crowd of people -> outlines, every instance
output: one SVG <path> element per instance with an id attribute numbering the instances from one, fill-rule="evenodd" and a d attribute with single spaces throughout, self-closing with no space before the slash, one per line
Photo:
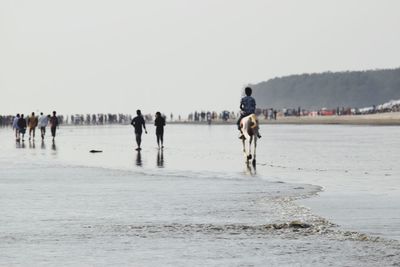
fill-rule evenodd
<path id="1" fill-rule="evenodd" d="M 94 125 L 115 124 L 127 124 L 132 120 L 132 116 L 131 115 L 123 114 L 112 114 L 110 113 L 106 114 L 100 113 L 98 114 L 78 114 L 67 116 L 66 115 L 65 123 L 67 124 L 78 125 Z"/>
<path id="2" fill-rule="evenodd" d="M 6 127 L 11 126 L 14 132 L 16 142 L 24 142 L 26 133 L 29 135 L 29 141 L 34 141 L 36 136 L 36 129 L 40 130 L 41 139 L 44 140 L 48 126 L 50 129 L 53 143 L 55 139 L 57 129 L 60 124 L 87 125 L 96 124 L 94 125 L 105 124 L 127 124 L 128 120 L 135 130 L 137 146 L 137 150 L 141 151 L 141 143 L 142 127 L 147 135 L 146 122 L 152 121 L 152 115 L 142 115 L 141 111 L 137 110 L 137 116 L 132 119 L 132 115 L 114 114 L 100 114 L 94 115 L 88 114 L 86 117 L 82 115 L 74 115 L 65 117 L 61 115 L 57 115 L 56 111 L 52 111 L 52 115 L 45 115 L 42 111 L 38 117 L 33 111 L 30 115 L 25 116 L 23 113 L 19 113 L 14 116 L 9 115 L 5 116 L 0 115 L 0 127 Z M 156 111 L 154 122 L 156 129 L 156 136 L 158 146 L 161 150 L 164 146 L 164 127 L 166 124 L 166 116 Z"/>
<path id="3" fill-rule="evenodd" d="M 35 140 L 36 132 L 37 127 L 40 129 L 41 139 L 44 140 L 48 124 L 50 127 L 53 142 L 55 140 L 56 132 L 57 126 L 58 128 L 59 122 L 58 118 L 56 115 L 56 111 L 53 111 L 52 116 L 48 115 L 44 115 L 42 111 L 39 117 L 33 112 L 29 115 L 25 117 L 24 114 L 16 114 L 12 121 L 12 127 L 15 133 L 15 138 L 17 142 L 23 141 L 24 143 L 25 139 L 26 130 L 29 129 L 29 140 Z"/>
<path id="4" fill-rule="evenodd" d="M 329 116 L 334 115 L 338 116 L 353 115 L 360 115 L 391 112 L 400 112 L 400 100 L 392 101 L 379 105 L 374 105 L 370 107 L 360 108 L 346 108 L 344 107 L 332 109 L 323 108 L 314 110 L 304 109 L 300 107 L 280 109 L 266 108 L 262 109 L 258 108 L 255 109 L 255 114 L 261 118 L 267 120 L 275 120 L 280 117 L 301 116 Z M 129 114 L 115 114 L 110 113 L 106 114 L 79 114 L 63 116 L 65 115 L 57 115 L 58 123 L 68 125 L 97 125 L 120 124 L 129 124 L 132 120 L 133 116 Z M 237 112 L 225 110 L 221 112 L 211 111 L 195 111 L 188 114 L 187 119 L 183 118 L 179 115 L 175 117 L 172 113 L 168 116 L 164 114 L 160 115 L 167 121 L 174 122 L 210 123 L 214 121 L 227 122 L 235 122 L 240 116 L 240 112 Z M 0 127 L 12 126 L 15 119 L 15 115 L 0 115 Z M 143 117 L 146 122 L 151 122 L 155 120 L 152 114 L 142 114 Z M 28 129 L 29 127 L 28 121 L 30 116 L 26 116 Z"/>
<path id="5" fill-rule="evenodd" d="M 358 115 L 362 115 L 382 113 L 396 112 L 400 112 L 400 100 L 393 100 L 379 105 L 375 105 L 368 107 L 360 108 L 342 107 L 338 107 L 334 109 L 324 108 L 309 110 L 311 109 L 304 109 L 300 107 L 294 108 L 287 108 L 279 110 L 273 109 L 272 108 L 266 109 L 256 109 L 256 115 L 261 116 L 267 120 L 275 120 L 279 117 L 308 116 L 337 116 Z"/>
<path id="6" fill-rule="evenodd" d="M 7 116 L 0 115 L 0 127 L 11 126 L 15 133 L 15 138 L 17 142 L 24 141 L 25 135 L 28 128 L 29 140 L 35 140 L 36 128 L 40 129 L 40 133 L 42 140 L 44 140 L 47 126 L 50 126 L 51 134 L 54 142 L 57 127 L 62 123 L 74 125 L 92 125 L 115 124 L 130 124 L 134 126 L 137 146 L 137 150 L 141 151 L 141 139 L 143 128 L 147 135 L 146 122 L 153 121 L 153 116 L 150 114 L 144 115 L 138 109 L 134 118 L 128 114 L 94 114 L 62 116 L 53 111 L 52 115 L 45 115 L 41 111 L 40 116 L 36 116 L 34 112 L 27 116 L 18 113 L 16 116 L 5 115 Z M 241 112 L 239 113 L 224 111 L 218 114 L 216 111 L 197 111 L 190 113 L 184 122 L 206 122 L 210 123 L 215 120 L 226 121 L 234 121 L 238 118 L 237 122 L 239 130 L 240 119 L 251 113 L 268 120 L 275 120 L 280 116 L 323 116 L 336 115 L 338 116 L 349 115 L 370 114 L 388 112 L 400 112 L 400 100 L 393 100 L 380 105 L 364 108 L 350 108 L 322 109 L 310 111 L 300 107 L 296 108 L 278 110 L 270 108 L 268 109 L 256 109 L 255 100 L 251 96 L 251 88 L 247 87 L 245 90 L 246 96 L 242 98 L 240 106 Z M 156 112 L 154 122 L 158 147 L 163 148 L 164 136 L 164 128 L 167 119 L 166 115 Z M 174 121 L 174 116 L 171 112 L 170 117 L 170 122 Z M 182 122 L 180 114 L 175 122 Z"/>

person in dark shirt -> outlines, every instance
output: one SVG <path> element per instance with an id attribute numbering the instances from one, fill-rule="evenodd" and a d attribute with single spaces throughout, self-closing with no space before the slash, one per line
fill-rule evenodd
<path id="1" fill-rule="evenodd" d="M 19 133 L 22 134 L 22 141 L 24 141 L 24 135 L 26 131 L 27 125 L 26 119 L 24 118 L 24 114 L 21 114 L 20 118 L 18 120 L 17 125 L 19 129 Z"/>
<path id="2" fill-rule="evenodd" d="M 53 111 L 53 115 L 50 119 L 50 125 L 51 133 L 53 138 L 52 140 L 54 141 L 56 134 L 56 129 L 59 124 L 59 123 L 58 119 L 56 115 L 56 111 Z"/>
<path id="3" fill-rule="evenodd" d="M 161 144 L 161 148 L 163 148 L 163 138 L 165 122 L 165 119 L 162 117 L 160 112 L 156 112 L 154 125 L 156 126 L 156 134 L 158 147 L 160 150 L 160 142 Z"/>
<path id="4" fill-rule="evenodd" d="M 135 129 L 135 133 L 137 145 L 138 147 L 135 149 L 138 151 L 142 150 L 141 149 L 141 144 L 142 128 L 144 129 L 146 134 L 147 134 L 146 126 L 145 125 L 145 121 L 142 115 L 140 110 L 137 110 L 137 115 L 136 117 L 132 119 L 131 124 L 134 128 Z"/>
<path id="5" fill-rule="evenodd" d="M 252 95 L 252 90 L 250 87 L 246 87 L 245 90 L 245 92 L 246 96 L 241 99 L 240 107 L 241 111 L 241 115 L 238 120 L 237 123 L 238 128 L 240 132 L 240 137 L 238 138 L 242 139 L 245 137 L 244 136 L 241 130 L 240 123 L 243 118 L 247 116 L 255 113 L 256 106 L 256 102 L 254 98 L 250 95 Z M 262 135 L 258 134 L 258 138 L 261 138 L 261 136 Z"/>

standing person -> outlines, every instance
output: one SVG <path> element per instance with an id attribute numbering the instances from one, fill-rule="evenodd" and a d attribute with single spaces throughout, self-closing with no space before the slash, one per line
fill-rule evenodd
<path id="1" fill-rule="evenodd" d="M 27 123 L 24 117 L 24 114 L 21 114 L 20 118 L 18 120 L 17 127 L 18 125 L 19 133 L 22 134 L 22 141 L 24 141 L 24 136 L 26 132 Z"/>
<path id="2" fill-rule="evenodd" d="M 160 150 L 160 141 L 161 143 L 161 148 L 164 148 L 163 143 L 163 138 L 165 122 L 165 119 L 162 117 L 160 112 L 156 112 L 154 125 L 156 126 L 156 134 L 158 147 Z"/>
<path id="3" fill-rule="evenodd" d="M 140 151 L 141 149 L 141 145 L 142 127 L 147 135 L 147 131 L 145 125 L 145 121 L 142 115 L 141 110 L 137 110 L 137 115 L 136 117 L 132 119 L 131 124 L 135 129 L 135 133 L 137 145 L 138 146 L 135 150 Z"/>
<path id="4" fill-rule="evenodd" d="M 34 112 L 33 111 L 31 115 L 28 119 L 29 133 L 29 140 L 31 140 L 32 136 L 32 132 L 33 134 L 33 140 L 35 137 L 35 130 L 38 124 L 38 118 L 36 117 Z"/>
<path id="5" fill-rule="evenodd" d="M 15 133 L 16 141 L 19 141 L 19 132 L 18 121 L 20 117 L 20 116 L 19 112 L 18 115 L 17 113 L 15 118 L 14 116 L 12 127 L 14 131 L 15 129 Z"/>
<path id="6" fill-rule="evenodd" d="M 56 129 L 59 124 L 59 123 L 58 119 L 56 115 L 56 111 L 53 111 L 53 115 L 50 119 L 50 126 L 51 132 L 53 139 L 53 143 L 56 135 Z"/>
<path id="7" fill-rule="evenodd" d="M 43 112 L 41 112 L 40 115 L 38 122 L 39 127 L 41 132 L 41 137 L 43 141 L 45 135 L 46 129 L 47 124 L 48 126 L 48 120 L 49 122 L 50 115 L 43 115 Z"/>
<path id="8" fill-rule="evenodd" d="M 241 114 L 237 122 L 237 125 L 239 130 L 241 134 L 239 138 L 243 140 L 244 136 L 241 130 L 240 123 L 242 119 L 243 118 L 247 116 L 255 113 L 256 106 L 256 102 L 254 98 L 252 96 L 251 98 L 252 90 L 250 87 L 246 87 L 245 90 L 245 92 L 246 96 L 241 99 L 240 107 L 241 111 Z M 260 136 L 262 135 L 258 134 L 258 138 L 262 137 Z"/>

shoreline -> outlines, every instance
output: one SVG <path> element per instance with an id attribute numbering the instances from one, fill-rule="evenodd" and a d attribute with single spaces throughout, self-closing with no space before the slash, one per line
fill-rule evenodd
<path id="1" fill-rule="evenodd" d="M 363 115 L 357 115 L 335 116 L 323 116 L 313 117 L 309 116 L 299 117 L 285 117 L 279 118 L 275 121 L 268 120 L 268 121 L 263 120 L 259 123 L 264 124 L 326 124 L 351 125 L 372 125 L 383 126 L 400 125 L 400 112 L 392 112 L 390 113 L 383 113 Z"/>
<path id="2" fill-rule="evenodd" d="M 387 126 L 396 126 L 400 125 L 400 112 L 391 112 L 389 113 L 383 113 L 363 115 L 356 115 L 334 116 L 320 116 L 314 117 L 310 116 L 294 117 L 278 117 L 277 120 L 267 120 L 259 117 L 259 121 L 261 125 L 276 124 L 287 124 L 310 125 L 364 125 Z M 229 121 L 212 121 L 210 125 L 233 125 L 237 122 L 234 119 Z M 205 122 L 181 121 L 183 122 L 166 122 L 169 124 L 193 124 L 206 125 L 209 123 Z"/>
<path id="3" fill-rule="evenodd" d="M 267 120 L 262 116 L 258 116 L 260 125 L 271 125 L 275 124 L 290 125 L 360 125 L 383 126 L 400 126 L 400 112 L 389 112 L 385 113 L 381 113 L 361 115 L 347 115 L 339 116 L 335 115 L 329 116 L 302 116 L 298 117 L 294 116 L 285 117 L 281 116 L 274 120 Z M 179 121 L 166 121 L 167 125 L 169 124 L 186 125 L 184 124 L 193 125 L 236 125 L 236 119 L 231 119 L 227 121 L 219 120 L 213 120 L 210 124 L 206 121 L 189 121 L 185 120 Z M 129 125 L 129 123 L 115 123 L 111 124 L 60 124 L 59 127 L 72 126 L 106 126 L 125 125 Z M 153 125 L 153 121 L 148 121 L 146 125 Z M 10 126 L 2 126 L 5 128 Z"/>

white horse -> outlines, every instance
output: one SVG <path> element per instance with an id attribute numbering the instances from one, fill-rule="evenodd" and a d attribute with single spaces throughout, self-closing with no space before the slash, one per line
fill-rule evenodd
<path id="1" fill-rule="evenodd" d="M 251 114 L 241 119 L 240 123 L 240 127 L 243 134 L 245 138 L 243 140 L 242 138 L 243 147 L 243 151 L 246 161 L 247 164 L 249 164 L 249 161 L 252 160 L 252 164 L 254 168 L 256 164 L 256 151 L 258 134 L 259 124 L 257 118 L 255 114 Z M 251 152 L 252 144 L 253 142 L 254 144 L 254 148 L 253 153 Z M 247 144 L 248 149 L 247 151 L 246 146 Z"/>

